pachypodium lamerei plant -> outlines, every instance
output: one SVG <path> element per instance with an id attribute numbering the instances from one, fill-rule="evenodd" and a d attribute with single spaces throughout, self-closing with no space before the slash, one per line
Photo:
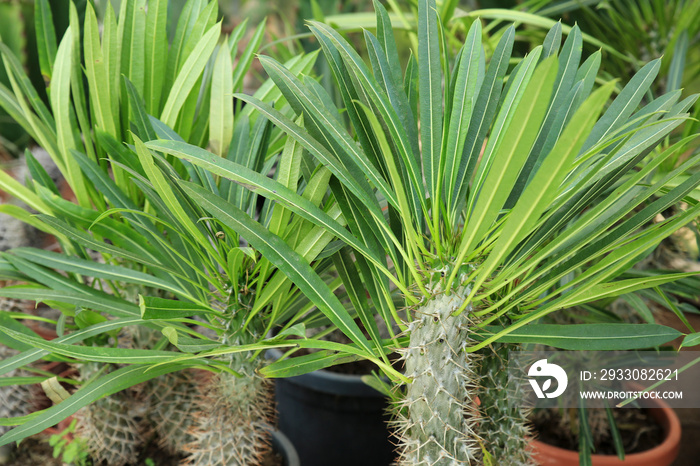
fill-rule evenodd
<path id="1" fill-rule="evenodd" d="M 607 85 L 591 94 L 598 63 L 596 54 L 580 66 L 580 36 L 574 30 L 557 59 L 558 44 L 551 38 L 513 69 L 503 90 L 514 30 L 507 31 L 485 70 L 476 22 L 450 74 L 450 53 L 442 49 L 434 2 L 419 2 L 419 54 L 402 77 L 386 11 L 378 4 L 378 37 L 366 33 L 372 71 L 335 31 L 317 22 L 311 27 L 328 57 L 346 106 L 345 118 L 313 81 L 301 80 L 269 58 L 262 61 L 295 112 L 303 117 L 303 125 L 254 97 L 242 96 L 296 141 L 287 144 L 303 147 L 323 165 L 332 194 L 321 205 L 291 190 L 289 182 L 269 179 L 237 160 L 229 160 L 181 141 L 149 118 L 136 118 L 134 182 L 149 200 L 145 216 L 126 202 L 109 178 L 84 160 L 82 168 L 115 210 L 82 221 L 95 230 L 110 224 L 120 244 L 109 244 L 58 219 L 39 217 L 79 244 L 142 264 L 151 274 L 146 277 L 72 259 L 71 269 L 44 253 L 14 251 L 2 266 L 7 273 L 40 284 L 44 298 L 114 314 L 118 320 L 93 323 L 53 344 L 7 332 L 44 350 L 95 360 L 140 364 L 123 367 L 81 389 L 67 400 L 4 436 L 3 443 L 21 437 L 99 396 L 188 364 L 207 363 L 226 374 L 247 357 L 219 358 L 275 346 L 315 345 L 325 351 L 259 369 L 266 375 L 297 374 L 357 357 L 372 359 L 394 381 L 407 384 L 398 417 L 403 417 L 403 461 L 408 464 L 464 464 L 488 455 L 508 464 L 523 462 L 522 437 L 501 445 L 499 433 L 485 431 L 480 412 L 471 401 L 478 395 L 487 345 L 497 341 L 517 343 L 527 338 L 518 330 L 551 311 L 686 276 L 679 274 L 621 282 L 613 280 L 658 241 L 698 213 L 698 206 L 660 223 L 640 230 L 656 213 L 677 202 L 699 182 L 696 175 L 666 193 L 664 185 L 697 163 L 695 158 L 653 185 L 644 184 L 654 167 L 681 146 L 653 155 L 653 162 L 635 170 L 666 134 L 681 123 L 692 99 L 678 103 L 679 94 L 669 94 L 635 112 L 659 64 L 651 63 L 630 82 L 599 120 L 614 85 Z M 304 228 L 290 228 L 289 236 L 305 230 L 337 237 L 355 250 L 354 255 L 327 249 L 371 341 L 364 337 L 333 290 L 274 227 L 286 223 L 274 220 L 277 207 L 310 223 Z M 327 319 L 352 339 L 352 345 L 286 339 L 306 310 L 267 313 L 266 326 L 258 321 L 268 309 L 257 287 L 265 285 L 271 298 L 290 299 L 273 278 L 253 282 L 268 265 L 287 277 Z M 66 344 L 125 324 L 122 319 L 159 328 L 177 348 L 194 354 L 77 346 Z M 120 298 L 85 288 L 45 267 L 111 280 L 129 280 L 176 295 L 179 299 L 144 295 L 139 309 Z M 632 345 L 648 346 L 665 342 L 679 333 L 657 326 L 623 326 L 599 340 L 611 346 L 623 334 Z M 221 184 L 230 187 L 229 179 L 276 203 L 256 222 L 237 204 L 240 198 L 221 195 Z M 397 321 L 411 336 L 381 341 L 373 317 L 374 308 L 387 322 Z M 194 315 L 210 316 L 209 326 L 218 321 L 221 340 L 207 337 L 181 323 Z M 204 170 L 195 181 L 183 180 L 158 153 L 176 157 Z M 269 328 L 274 319 L 289 322 L 278 338 L 259 343 L 246 332 Z M 571 348 L 565 327 L 537 327 L 548 343 Z M 393 347 L 405 353 L 406 375 L 389 366 L 384 352 Z M 266 258 L 244 268 L 240 237 Z M 394 301 L 392 283 L 411 312 L 411 322 L 402 323 Z M 152 239 L 155 252 L 143 248 L 121 221 Z M 72 206 L 46 195 L 74 223 L 83 218 Z M 4 289 L 3 295 L 27 298 L 37 286 L 29 289 Z M 310 161 L 302 153 L 290 167 L 303 171 Z M 635 214 L 634 209 L 641 202 L 661 192 L 659 199 Z M 360 143 L 342 128 L 346 117 Z M 148 230 L 164 224 L 167 239 Z M 523 423 L 517 412 L 501 422 Z M 587 327 L 592 336 L 602 337 L 600 329 Z M 9 370 L 17 359 L 0 366 Z"/>
<path id="2" fill-rule="evenodd" d="M 505 373 L 489 345 L 533 341 L 525 336 L 535 331 L 537 341 L 569 349 L 582 349 L 567 337 L 582 330 L 599 341 L 588 349 L 619 348 L 624 334 L 627 347 L 649 347 L 667 342 L 679 333 L 660 326 L 629 325 L 611 326 L 566 327 L 532 324 L 550 312 L 682 278 L 688 274 L 668 274 L 628 280 L 616 280 L 656 244 L 700 213 L 697 203 L 662 222 L 651 224 L 654 215 L 679 202 L 700 183 L 700 174 L 692 174 L 674 188 L 666 187 L 700 162 L 696 155 L 655 183 L 648 183 L 659 164 L 684 148 L 687 139 L 661 152 L 655 146 L 684 121 L 697 96 L 680 101 L 680 91 L 671 92 L 639 107 L 660 66 L 658 59 L 644 66 L 607 106 L 616 83 L 610 82 L 593 91 L 601 55 L 595 53 L 581 64 L 581 33 L 574 27 L 560 51 L 556 30 L 509 71 L 514 29 L 507 30 L 486 66 L 479 22 L 474 23 L 462 48 L 453 56 L 444 44 L 434 1 L 420 0 L 418 14 L 418 54 L 401 69 L 388 13 L 377 3 L 377 35 L 364 32 L 370 61 L 368 65 L 345 39 L 326 24 L 312 22 L 309 27 L 321 45 L 343 99 L 344 113 L 272 59 L 261 57 L 263 65 L 298 115 L 303 115 L 303 127 L 255 98 L 240 96 L 294 138 L 334 174 L 331 186 L 350 228 L 337 234 L 356 251 L 347 276 L 360 276 L 375 309 L 389 322 L 398 321 L 409 336 L 382 343 L 401 352 L 405 361 L 404 379 L 389 374 L 405 390 L 396 392 L 402 464 L 477 464 L 493 457 L 501 464 L 527 464 L 524 419 L 518 409 L 500 417 L 475 403 L 489 379 Z M 280 362 L 262 370 L 269 376 L 288 375 L 305 370 Z M 399 322 L 392 287 L 401 294 L 411 315 L 409 322 Z M 367 299 L 353 301 L 359 315 L 366 313 Z M 491 390 L 487 395 L 505 398 L 507 392 Z M 347 279 L 346 286 L 356 290 L 357 284 Z M 520 432 L 509 439 L 502 432 Z"/>
<path id="3" fill-rule="evenodd" d="M 264 31 L 261 24 L 241 56 L 235 60 L 245 24 L 220 42 L 220 24 L 216 24 L 217 2 L 188 1 L 169 47 L 165 41 L 167 1 L 144 2 L 123 2 L 118 21 L 108 6 L 101 40 L 92 6 L 87 7 L 82 45 L 75 7 L 71 8 L 71 27 L 56 48 L 52 39 L 48 2 L 37 2 L 37 19 L 46 49 L 41 51 L 52 107 L 46 108 L 7 49 L 0 45 L 14 89 L 0 88 L 0 103 L 43 145 L 62 171 L 78 202 L 62 199 L 52 180 L 32 157 L 28 158 L 32 181 L 26 187 L 2 172 L 0 186 L 41 214 L 35 217 L 18 207 L 6 211 L 58 237 L 63 253 L 27 248 L 14 250 L 0 259 L 1 277 L 26 283 L 0 290 L 0 294 L 18 299 L 49 300 L 65 313 L 57 325 L 62 335 L 51 348 L 32 336 L 26 341 L 3 324 L 3 340 L 23 349 L 29 341 L 38 348 L 4 360 L 1 371 L 7 372 L 53 352 L 80 359 L 85 384 L 73 396 L 2 438 L 2 444 L 20 439 L 84 407 L 92 411 L 83 416 L 83 434 L 87 425 L 110 430 L 102 433 L 104 449 L 92 443 L 91 452 L 111 464 L 123 464 L 132 459 L 140 432 L 115 433 L 118 428 L 136 429 L 127 412 L 98 412 L 125 406 L 101 398 L 155 377 L 196 364 L 171 362 L 155 368 L 129 367 L 129 354 L 137 354 L 142 363 L 160 364 L 164 357 L 176 360 L 184 354 L 159 350 L 170 344 L 185 352 L 234 346 L 233 356 L 208 367 L 219 374 L 193 382 L 190 374 L 169 379 L 182 384 L 154 407 L 155 427 L 174 441 L 188 439 L 189 443 L 170 447 L 180 450 L 187 446 L 192 464 L 254 464 L 266 447 L 270 418 L 267 386 L 256 372 L 261 360 L 249 357 L 277 320 L 289 321 L 290 304 L 295 302 L 301 318 L 306 313 L 303 299 L 279 271 L 230 231 L 199 219 L 204 216 L 178 184 L 188 182 L 211 196 L 232 203 L 244 215 L 257 216 L 257 197 L 235 184 L 179 160 L 168 161 L 151 153 L 141 140 L 163 139 L 208 146 L 219 158 L 234 160 L 246 169 L 268 172 L 276 162 L 278 181 L 296 192 L 298 186 L 307 203 L 321 205 L 330 174 L 307 163 L 305 172 L 298 167 L 304 151 L 292 141 L 286 146 L 265 120 L 244 109 L 234 118 L 233 92 L 239 88 Z M 319 257 L 333 237 L 279 207 L 265 206 L 263 217 L 289 250 L 288 257 L 326 269 L 332 260 Z M 190 420 L 169 424 L 162 419 L 183 402 L 183 396 L 196 405 Z M 294 57 L 288 64 L 299 72 L 308 72 L 316 55 Z M 268 101 L 279 100 L 279 91 L 265 84 L 255 95 Z M 202 335 L 187 324 L 209 329 L 209 337 L 188 340 L 188 334 Z M 340 210 L 330 202 L 321 207 L 336 219 Z M 139 325 L 157 338 L 135 339 Z M 122 334 L 130 334 L 130 345 L 122 348 Z M 163 381 L 144 388 L 158 391 Z M 83 90 L 83 69 L 89 87 Z M 85 64 L 77 58 L 84 50 Z M 104 423 L 121 418 L 127 422 Z M 172 433 L 174 427 L 188 432 Z"/>
<path id="4" fill-rule="evenodd" d="M 101 398 L 159 375 L 197 365 L 210 369 L 216 374 L 193 381 L 191 372 L 172 377 L 170 381 L 180 380 L 178 388 L 163 393 L 161 380 L 143 390 L 154 390 L 156 428 L 173 439 L 190 441 L 176 447 L 188 453 L 190 464 L 256 465 L 265 451 L 272 417 L 268 383 L 258 374 L 263 362 L 258 353 L 268 347 L 315 347 L 324 344 L 286 339 L 303 333 L 304 325 L 293 326 L 270 338 L 266 337 L 277 323 L 329 321 L 360 340 L 362 333 L 330 289 L 340 284 L 326 273 L 328 299 L 335 298 L 339 307 L 325 317 L 311 310 L 307 300 L 287 277 L 288 269 L 299 270 L 325 284 L 318 274 L 330 266 L 337 246 L 330 243 L 334 235 L 279 206 L 270 206 L 267 228 L 253 220 L 257 199 L 242 187 L 223 179 L 208 185 L 181 179 L 164 158 L 151 150 L 134 134 L 135 154 L 146 174 L 133 176 L 152 207 L 140 212 L 97 164 L 83 161 L 90 177 L 112 207 L 103 213 L 80 207 L 39 187 L 45 201 L 57 212 L 55 217 L 43 214 L 39 218 L 81 246 L 110 255 L 115 263 L 97 263 L 74 255 L 29 248 L 17 248 L 3 255 L 3 276 L 12 276 L 26 284 L 1 288 L 0 295 L 20 299 L 51 301 L 75 319 L 76 327 L 56 341 L 49 342 L 2 327 L 5 337 L 37 348 L 1 362 L 0 370 L 6 371 L 50 353 L 76 358 L 86 364 L 106 363 L 111 373 L 85 382 L 76 393 L 4 436 L 0 444 L 23 438 L 93 402 L 103 405 Z M 323 202 L 331 172 L 321 166 L 303 178 L 300 199 L 342 224 L 336 202 Z M 302 147 L 290 138 L 279 158 L 277 185 L 291 191 L 300 183 L 301 171 L 291 169 L 303 154 Z M 148 349 L 118 347 L 110 331 L 140 329 L 162 334 L 160 343 Z M 240 143 L 249 148 L 235 157 L 253 161 L 267 154 L 267 137 L 256 139 L 252 136 L 268 133 L 270 123 L 259 117 L 254 134 L 239 132 Z M 241 246 L 242 237 L 223 222 L 212 221 L 198 205 L 201 199 L 221 207 L 236 220 L 237 229 L 250 235 L 252 246 Z M 150 147 L 176 152 L 184 147 L 193 152 L 196 148 L 181 141 L 161 140 L 148 143 Z M 272 247 L 263 242 L 259 248 L 253 244 L 259 236 L 273 241 L 275 254 L 284 260 L 272 262 L 256 250 Z M 164 415 L 182 415 L 182 402 L 195 404 L 186 411 L 193 419 L 164 423 Z M 109 241 L 91 234 L 88 222 L 95 232 L 104 227 L 112 230 Z M 238 170 L 255 174 L 248 166 L 236 164 Z M 149 239 L 135 240 L 136 233 L 150 234 Z M 168 343 L 179 351 L 158 350 Z M 224 159 L 199 148 L 219 163 Z M 137 305 L 131 298 L 135 288 L 139 292 Z M 91 287 L 83 283 L 85 276 L 93 279 Z"/>
<path id="5" fill-rule="evenodd" d="M 162 123 L 156 124 L 163 139 L 144 144 L 138 134 L 156 139 L 155 120 L 135 120 L 134 149 L 127 148 L 138 164 L 128 168 L 149 206 L 140 210 L 97 163 L 81 157 L 82 169 L 110 207 L 106 211 L 84 208 L 53 193 L 39 181 L 33 186 L 54 215 L 40 214 L 38 219 L 74 242 L 76 248 L 85 248 L 109 255 L 108 263 L 99 263 L 76 255 L 19 247 L 2 256 L 3 275 L 26 283 L 1 289 L 0 296 L 52 302 L 76 323 L 64 322 L 64 328 L 71 331 L 52 343 L 3 327 L 6 338 L 37 347 L 1 362 L 0 369 L 5 372 L 49 353 L 76 358 L 93 368 L 95 363 L 106 364 L 107 375 L 87 380 L 75 394 L 2 437 L 0 444 L 23 438 L 95 401 L 102 406 L 100 398 L 165 373 L 199 364 L 217 373 L 193 382 L 190 374 L 182 374 L 184 380 L 168 399 L 157 398 L 156 426 L 176 439 L 188 439 L 190 444 L 177 446 L 188 453 L 191 464 L 256 465 L 267 444 L 271 419 L 268 383 L 257 372 L 263 363 L 258 353 L 268 347 L 304 345 L 303 341 L 285 342 L 286 338 L 303 332 L 303 327 L 290 328 L 265 342 L 276 323 L 329 320 L 352 335 L 363 336 L 347 310 L 340 305 L 325 319 L 309 309 L 307 300 L 285 275 L 293 267 L 316 277 L 330 266 L 337 246 L 330 243 L 334 235 L 279 206 L 262 207 L 267 227 L 252 219 L 258 213 L 256 197 L 240 185 L 206 175 L 196 181 L 183 179 L 166 160 L 148 147 L 176 152 L 183 147 L 194 150 Z M 290 138 L 277 159 L 277 184 L 293 192 L 300 188 L 300 199 L 342 224 L 337 203 L 324 201 L 331 172 L 322 166 L 303 175 L 299 163 L 304 150 Z M 251 127 L 250 118 L 240 115 L 235 140 L 242 149 L 231 156 L 238 170 L 253 174 L 275 161 L 263 163 L 269 149 L 270 123 L 260 116 Z M 191 193 L 216 205 L 221 204 L 235 217 L 239 230 L 252 235 L 251 247 L 240 245 L 246 239 L 228 226 L 209 219 Z M 120 348 L 112 332 L 135 328 L 160 333 L 159 344 Z M 286 260 L 280 268 L 258 252 L 254 242 L 257 235 L 275 239 L 274 250 Z M 193 420 L 164 424 L 163 415 L 172 413 L 184 401 L 194 403 Z M 217 161 L 228 160 L 199 148 Z M 139 101 L 134 101 L 139 114 L 146 114 Z M 161 390 L 162 381 L 144 389 Z M 168 344 L 180 351 L 159 350 Z M 334 281 L 327 273 L 325 280 Z"/>

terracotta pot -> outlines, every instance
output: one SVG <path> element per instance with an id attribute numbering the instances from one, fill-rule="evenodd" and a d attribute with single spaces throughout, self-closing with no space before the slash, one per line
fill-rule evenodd
<path id="1" fill-rule="evenodd" d="M 663 429 L 665 437 L 661 444 L 651 449 L 639 453 L 627 454 L 623 462 L 616 455 L 592 455 L 592 466 L 670 466 L 677 457 L 680 449 L 681 425 L 678 416 L 664 401 L 649 399 L 647 405 L 650 414 Z M 579 466 L 579 452 L 563 449 L 533 439 L 531 446 L 536 464 L 540 466 Z"/>

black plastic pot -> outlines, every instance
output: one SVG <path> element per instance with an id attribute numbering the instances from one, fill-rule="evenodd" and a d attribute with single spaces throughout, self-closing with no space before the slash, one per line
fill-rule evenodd
<path id="1" fill-rule="evenodd" d="M 322 370 L 300 376 L 276 380 L 275 396 L 278 410 L 278 428 L 293 442 L 303 466 L 387 466 L 396 458 L 387 425 L 388 418 L 386 397 L 363 382 L 360 376 L 340 374 Z M 277 359 L 282 353 L 271 351 L 268 357 Z"/>
<path id="2" fill-rule="evenodd" d="M 293 444 L 283 433 L 278 430 L 273 431 L 271 436 L 272 440 L 272 447 L 275 452 L 281 455 L 284 461 L 284 466 L 301 466 L 299 456 Z"/>

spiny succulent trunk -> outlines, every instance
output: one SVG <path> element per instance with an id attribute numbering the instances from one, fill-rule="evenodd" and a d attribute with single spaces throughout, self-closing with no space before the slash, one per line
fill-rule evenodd
<path id="1" fill-rule="evenodd" d="M 269 382 L 256 374 L 259 362 L 246 360 L 236 362 L 235 369 L 243 374 L 242 378 L 223 372 L 213 377 L 204 396 L 199 401 L 201 409 L 197 415 L 196 426 L 193 432 L 194 441 L 185 448 L 191 453 L 189 464 L 200 466 L 250 466 L 259 464 L 262 458 L 269 448 L 269 438 L 273 414 Z"/>
<path id="2" fill-rule="evenodd" d="M 140 420 L 145 412 L 145 404 L 136 396 L 135 389 L 128 389 L 98 400 L 83 408 L 76 414 L 78 421 L 77 435 L 86 440 L 91 457 L 97 462 L 117 466 L 128 464 L 136 457 L 144 440 L 145 426 Z M 80 366 L 80 375 L 82 380 L 88 380 L 98 372 L 101 366 L 96 363 L 88 362 Z"/>
<path id="3" fill-rule="evenodd" d="M 402 449 L 399 466 L 423 465 L 440 466 L 469 464 L 477 457 L 479 441 L 475 432 L 478 414 L 474 398 L 476 387 L 476 356 L 463 350 L 469 341 L 470 325 L 466 311 L 455 317 L 451 315 L 464 301 L 464 294 L 454 291 L 450 296 L 439 295 L 416 311 L 416 320 L 411 323 L 411 334 L 409 347 L 402 351 L 406 362 L 405 375 L 413 380 L 406 388 L 405 398 L 398 406 L 397 431 Z"/>
<path id="4" fill-rule="evenodd" d="M 0 417 L 18 417 L 26 415 L 31 412 L 32 402 L 35 396 L 29 386 L 25 385 L 12 386 L 10 385 L 0 386 Z M 18 354 L 19 352 L 1 344 L 0 345 L 0 359 L 4 360 Z M 0 376 L 0 378 L 24 376 L 31 375 L 24 371 L 16 369 Z M 8 426 L 0 426 L 0 435 L 4 434 L 12 428 Z"/>
<path id="5" fill-rule="evenodd" d="M 173 454 L 184 453 L 183 447 L 195 440 L 192 432 L 196 419 L 195 414 L 199 411 L 198 402 L 202 386 L 202 374 L 189 369 L 163 375 L 151 380 L 148 384 L 150 405 L 149 418 L 158 437 L 161 447 Z"/>
<path id="6" fill-rule="evenodd" d="M 509 384 L 508 373 L 508 351 L 518 350 L 518 345 L 495 343 L 490 347 L 484 348 L 478 371 L 480 386 L 478 393 L 481 410 L 483 416 L 478 426 L 478 435 L 483 439 L 484 451 L 484 456 L 491 458 L 491 464 L 505 464 L 515 466 L 525 466 L 533 464 L 531 456 L 527 448 L 530 431 L 527 418 L 528 410 L 523 403 L 519 402 L 522 397 L 519 391 L 520 384 Z M 482 464 L 489 464 L 488 458 L 482 458 Z"/>

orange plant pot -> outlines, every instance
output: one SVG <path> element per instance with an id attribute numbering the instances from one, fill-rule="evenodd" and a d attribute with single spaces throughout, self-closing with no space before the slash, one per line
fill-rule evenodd
<path id="1" fill-rule="evenodd" d="M 674 410 L 661 400 L 648 400 L 647 407 L 652 408 L 649 413 L 663 429 L 665 436 L 663 442 L 654 448 L 639 453 L 627 454 L 623 462 L 616 455 L 592 455 L 592 466 L 671 466 L 679 454 L 681 435 L 681 424 Z M 568 450 L 553 446 L 533 439 L 530 445 L 535 463 L 540 466 L 579 466 L 579 455 L 577 451 Z"/>

